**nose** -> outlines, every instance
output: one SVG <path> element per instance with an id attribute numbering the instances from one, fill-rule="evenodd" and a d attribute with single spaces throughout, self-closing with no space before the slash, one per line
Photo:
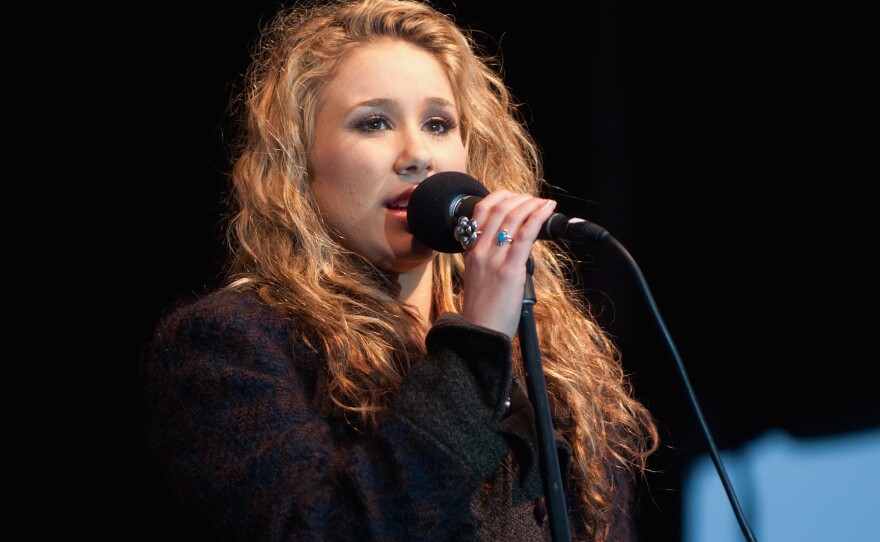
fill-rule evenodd
<path id="1" fill-rule="evenodd" d="M 409 182 L 419 182 L 426 176 L 432 172 L 434 168 L 433 155 L 426 139 L 431 136 L 417 129 L 410 129 L 401 132 L 401 145 L 399 154 L 394 166 L 397 174 L 414 180 Z"/>

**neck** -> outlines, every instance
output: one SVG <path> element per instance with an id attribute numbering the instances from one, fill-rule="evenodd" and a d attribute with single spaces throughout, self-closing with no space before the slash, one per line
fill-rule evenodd
<path id="1" fill-rule="evenodd" d="M 429 260 L 413 270 L 398 274 L 395 279 L 400 288 L 399 295 L 400 300 L 416 308 L 419 314 L 420 319 L 426 326 L 430 325 L 431 308 L 433 295 L 432 291 L 433 285 L 432 260 Z"/>

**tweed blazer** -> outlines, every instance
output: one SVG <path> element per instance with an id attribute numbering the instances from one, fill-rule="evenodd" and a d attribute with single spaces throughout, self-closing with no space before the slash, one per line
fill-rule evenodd
<path id="1" fill-rule="evenodd" d="M 505 335 L 473 324 L 455 314 L 443 314 L 426 336 L 426 356 L 414 364 L 373 431 L 362 433 L 328 400 L 325 362 L 321 355 L 300 338 L 296 321 L 247 292 L 219 291 L 177 306 L 162 317 L 141 364 L 149 447 L 190 534 L 203 534 L 205 540 L 270 541 L 546 541 L 551 539 L 544 504 L 532 406 L 523 387 L 512 378 L 511 340 Z M 556 444 L 565 480 L 569 467 L 570 449 L 558 436 Z"/>

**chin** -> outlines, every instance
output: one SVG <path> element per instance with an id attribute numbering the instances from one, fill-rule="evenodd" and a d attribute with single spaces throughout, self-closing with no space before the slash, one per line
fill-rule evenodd
<path id="1" fill-rule="evenodd" d="M 376 266 L 382 269 L 390 272 L 401 273 L 406 273 L 420 268 L 429 263 L 433 260 L 437 253 L 428 247 L 418 242 L 414 242 L 406 246 L 405 250 L 396 250 Z"/>

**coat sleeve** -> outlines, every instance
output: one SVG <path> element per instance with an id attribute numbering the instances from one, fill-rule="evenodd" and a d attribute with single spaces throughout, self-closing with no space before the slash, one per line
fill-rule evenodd
<path id="1" fill-rule="evenodd" d="M 214 540 L 390 540 L 446 540 L 467 518 L 469 504 L 482 482 L 493 474 L 512 447 L 499 426 L 512 385 L 509 338 L 454 317 L 440 318 L 427 337 L 427 356 L 415 364 L 373 434 L 354 437 L 340 436 L 339 423 L 314 409 L 309 381 L 299 369 L 315 354 L 300 343 L 291 348 L 292 323 L 250 296 L 226 293 L 212 296 L 169 314 L 161 321 L 142 365 L 152 447 L 170 485 L 191 516 L 201 522 Z"/>

